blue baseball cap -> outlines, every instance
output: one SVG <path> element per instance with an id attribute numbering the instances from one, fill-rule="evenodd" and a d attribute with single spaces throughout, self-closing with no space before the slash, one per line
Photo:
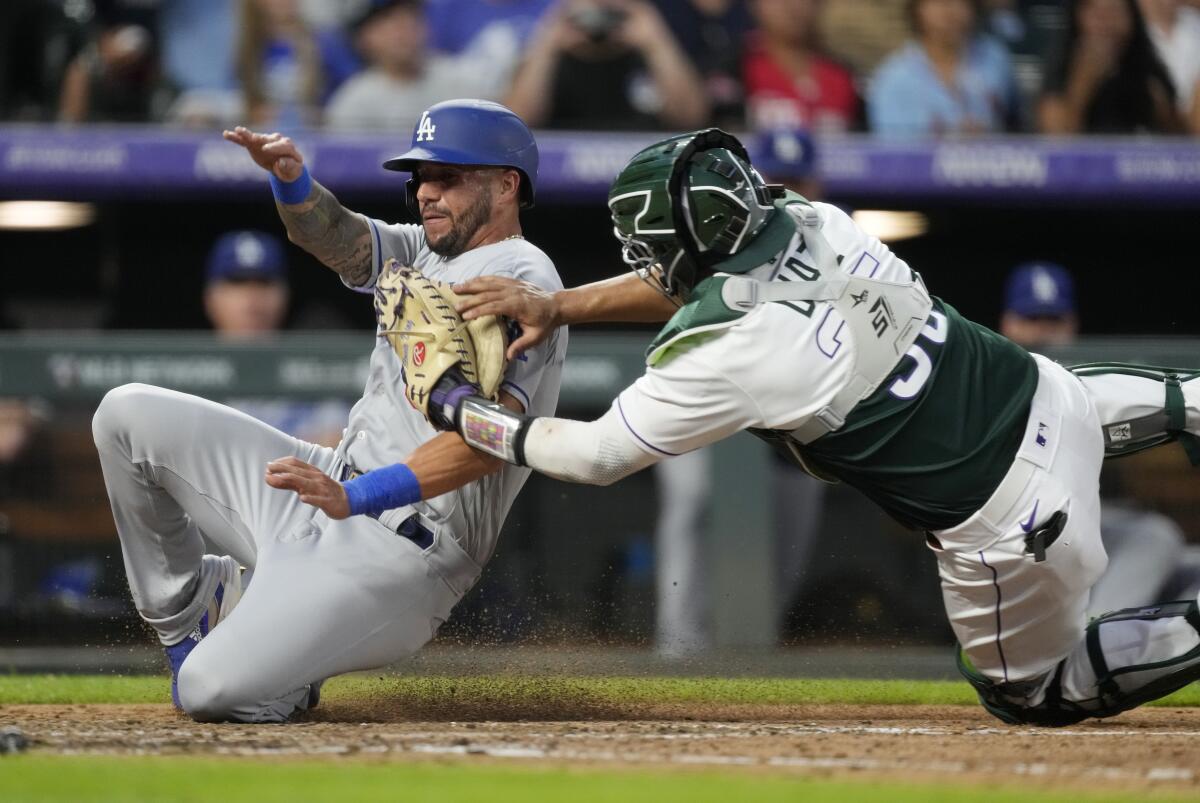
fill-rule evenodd
<path id="1" fill-rule="evenodd" d="M 1074 314 L 1076 310 L 1074 283 L 1070 274 L 1063 266 L 1050 262 L 1031 262 L 1020 265 L 1013 270 L 1007 281 L 1005 296 L 1005 310 L 1024 317 L 1059 317 Z"/>
<path id="2" fill-rule="evenodd" d="M 757 136 L 752 153 L 754 167 L 769 180 L 775 181 L 807 179 L 814 174 L 816 166 L 816 150 L 812 136 L 806 129 L 790 128 L 764 131 Z"/>
<path id="3" fill-rule="evenodd" d="M 287 267 L 282 244 L 276 236 L 257 231 L 243 230 L 226 233 L 218 239 L 209 254 L 206 271 L 206 281 L 210 283 L 218 281 L 242 281 L 251 280 L 284 282 L 287 278 Z"/>

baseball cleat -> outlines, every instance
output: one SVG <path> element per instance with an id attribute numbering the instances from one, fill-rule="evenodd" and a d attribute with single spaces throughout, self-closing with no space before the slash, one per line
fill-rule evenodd
<path id="1" fill-rule="evenodd" d="M 172 680 L 171 687 L 172 701 L 177 709 L 182 710 L 178 689 L 178 674 L 185 660 L 198 643 L 230 613 L 240 600 L 243 592 L 242 581 L 242 569 L 234 558 L 228 556 L 220 557 L 220 579 L 215 591 L 198 623 L 182 641 L 164 648 L 169 662 Z"/>

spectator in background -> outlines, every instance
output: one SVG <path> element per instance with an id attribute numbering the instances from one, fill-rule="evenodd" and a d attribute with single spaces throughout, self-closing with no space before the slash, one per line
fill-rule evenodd
<path id="1" fill-rule="evenodd" d="M 246 115 L 253 126 L 302 127 L 320 122 L 321 107 L 334 89 L 358 69 L 359 64 L 340 31 L 329 29 L 315 32 L 308 27 L 301 14 L 297 0 L 241 0 L 240 26 L 236 60 L 236 72 L 242 88 Z"/>
<path id="2" fill-rule="evenodd" d="M 158 28 L 156 7 L 127 0 L 108 0 L 95 3 L 95 26 L 90 40 L 69 64 L 64 74 L 59 103 L 60 121 L 76 123 L 90 121 L 139 122 L 161 118 L 166 105 L 158 67 L 158 50 L 155 34 Z"/>
<path id="3" fill-rule="evenodd" d="M 62 77 L 69 63 L 83 46 L 86 39 L 85 10 L 72 6 L 73 16 L 67 13 L 68 9 L 40 0 L 4 0 L 0 5 L 0 120 L 40 121 L 52 119 L 57 112 Z"/>
<path id="4" fill-rule="evenodd" d="M 429 23 L 431 48 L 442 53 L 467 57 L 500 71 L 509 80 L 523 49 L 535 30 L 537 23 L 554 4 L 555 0 L 429 0 L 425 11 Z"/>
<path id="5" fill-rule="evenodd" d="M 159 16 L 159 33 L 162 43 L 162 65 L 166 77 L 181 94 L 192 91 L 227 91 L 235 88 L 234 63 L 236 0 L 163 0 Z"/>
<path id="6" fill-rule="evenodd" d="M 700 75 L 711 105 L 711 122 L 719 127 L 738 130 L 746 124 L 745 93 L 742 77 L 742 60 L 746 38 L 754 24 L 744 0 L 655 0 L 656 6 L 684 52 Z"/>
<path id="7" fill-rule="evenodd" d="M 750 35 L 742 66 L 747 99 L 747 115 L 750 126 L 759 130 L 804 129 L 816 132 L 838 132 L 860 127 L 861 105 L 850 72 L 824 54 L 819 42 L 818 21 L 824 0 L 749 0 L 749 6 L 757 29 Z"/>
<path id="8" fill-rule="evenodd" d="M 1197 108 L 1197 96 L 1200 92 L 1200 10 L 1179 0 L 1140 0 L 1140 8 L 1146 20 L 1148 34 L 1174 85 L 1177 107 L 1193 133 L 1200 133 L 1200 112 Z"/>
<path id="9" fill-rule="evenodd" d="M 488 72 L 463 59 L 426 53 L 427 27 L 421 0 L 375 0 L 356 23 L 354 30 L 355 44 L 369 67 L 344 84 L 331 98 L 326 111 L 327 126 L 337 129 L 366 129 L 406 131 L 414 128 L 424 110 L 447 97 L 494 97 L 500 88 L 493 84 L 497 71 Z"/>
<path id="10" fill-rule="evenodd" d="M 531 42 L 505 103 L 532 127 L 595 129 L 695 129 L 707 123 L 710 106 L 700 77 L 653 6 L 643 0 L 566 0 L 546 16 Z"/>
<path id="11" fill-rule="evenodd" d="M 299 0 L 301 14 L 309 25 L 317 29 L 344 27 L 349 27 L 364 11 L 372 0 Z"/>
<path id="12" fill-rule="evenodd" d="M 1012 50 L 1028 36 L 1028 27 L 1019 7 L 1017 0 L 981 0 L 980 5 L 982 28 L 1002 42 Z"/>
<path id="13" fill-rule="evenodd" d="M 237 0 L 161 0 L 159 17 L 159 35 L 161 43 L 161 65 L 166 82 L 177 94 L 165 115 L 167 122 L 196 126 L 222 125 L 242 118 L 243 100 L 237 82 L 235 64 Z"/>
<path id="14" fill-rule="evenodd" d="M 1079 321 L 1076 312 L 1074 283 L 1068 271 L 1058 264 L 1047 262 L 1033 262 L 1019 266 L 1010 274 L 1005 291 L 1005 307 L 1002 314 L 1000 330 L 1004 336 L 1027 348 L 1041 348 L 1068 345 L 1075 341 L 1079 330 Z"/>
<path id="15" fill-rule="evenodd" d="M 880 65 L 869 91 L 868 108 L 871 130 L 884 135 L 936 136 L 1004 131 L 1015 118 L 1017 93 L 1008 51 L 996 39 L 977 33 L 977 8 L 973 0 L 908 0 L 908 16 L 914 39 Z"/>
<path id="16" fill-rule="evenodd" d="M 207 265 L 204 304 L 206 314 L 216 331 L 224 336 L 234 338 L 252 338 L 281 329 L 288 310 L 289 294 L 286 263 L 282 246 L 276 237 L 258 231 L 234 231 L 219 238 L 210 252 Z"/>
<path id="17" fill-rule="evenodd" d="M 1156 53 L 1135 0 L 1072 0 L 1064 42 L 1059 56 L 1049 69 L 1038 111 L 1039 127 L 1043 133 L 1056 134 L 1094 133 L 1121 134 L 1140 132 L 1181 133 L 1185 127 L 1175 105 L 1175 90 L 1166 68 Z"/>
<path id="18" fill-rule="evenodd" d="M 226 233 L 215 242 L 208 259 L 204 297 L 205 311 L 214 329 L 221 337 L 242 341 L 265 337 L 282 329 L 288 312 L 289 288 L 284 250 L 279 238 L 262 232 L 244 230 Z M 332 399 L 309 401 L 253 398 L 225 400 L 225 403 L 296 437 L 329 446 L 337 445 L 351 406 L 344 400 Z"/>
<path id="19" fill-rule="evenodd" d="M 810 200 L 819 200 L 822 196 L 821 182 L 817 172 L 815 143 L 809 132 L 803 129 L 778 129 L 761 132 L 755 139 L 753 153 L 753 164 L 768 182 L 778 183 Z"/>
<path id="20" fill-rule="evenodd" d="M 1102 479 L 1101 539 L 1109 559 L 1108 568 L 1092 589 L 1088 614 L 1093 617 L 1122 608 L 1148 604 L 1177 589 L 1195 583 L 1194 577 L 1176 573 L 1181 564 L 1197 562 L 1184 557 L 1199 551 L 1200 547 L 1186 547 L 1181 528 L 1167 516 L 1146 509 L 1121 489 L 1110 471 Z M 1008 278 L 1000 330 L 1003 335 L 1032 352 L 1075 342 L 1079 328 L 1074 283 L 1068 271 L 1055 263 L 1033 262 L 1016 267 Z"/>

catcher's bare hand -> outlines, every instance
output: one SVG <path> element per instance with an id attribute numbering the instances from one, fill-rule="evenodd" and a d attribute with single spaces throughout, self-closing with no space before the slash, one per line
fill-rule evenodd
<path id="1" fill-rule="evenodd" d="M 324 511 L 331 519 L 340 520 L 351 516 L 349 502 L 343 485 L 315 467 L 295 457 L 289 456 L 270 461 L 267 466 L 265 478 L 266 483 L 274 488 L 296 492 L 302 502 L 316 507 Z"/>
<path id="2" fill-rule="evenodd" d="M 301 175 L 304 159 L 298 148 L 290 138 L 278 133 L 265 134 L 254 132 L 239 125 L 231 131 L 226 129 L 223 133 L 224 139 L 245 148 L 257 165 L 271 172 L 283 181 L 294 181 Z"/>
<path id="3" fill-rule="evenodd" d="M 553 294 L 530 282 L 496 276 L 481 276 L 453 286 L 454 292 L 464 297 L 454 306 L 466 321 L 485 315 L 503 316 L 519 323 L 523 333 L 511 342 L 507 350 L 507 358 L 512 360 L 528 349 L 543 341 L 560 324 L 559 309 Z"/>

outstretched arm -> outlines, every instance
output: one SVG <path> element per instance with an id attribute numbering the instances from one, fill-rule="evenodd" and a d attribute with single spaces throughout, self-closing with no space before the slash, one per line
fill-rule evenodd
<path id="1" fill-rule="evenodd" d="M 310 177 L 299 149 L 291 139 L 278 133 L 260 134 L 240 126 L 223 134 L 225 139 L 245 148 L 257 165 L 272 174 L 277 208 L 291 241 L 308 251 L 354 286 L 362 286 L 370 280 L 372 263 L 370 231 L 363 219 L 340 204 L 332 193 Z"/>
<path id="2" fill-rule="evenodd" d="M 520 324 L 524 333 L 510 344 L 508 355 L 510 360 L 543 340 L 558 326 L 602 322 L 650 323 L 667 321 L 678 308 L 632 272 L 621 276 L 551 293 L 530 283 L 497 276 L 479 277 L 455 286 L 454 291 L 464 297 L 455 307 L 466 320 L 492 314 L 506 317 Z"/>
<path id="3" fill-rule="evenodd" d="M 318 507 L 333 519 L 343 519 L 360 513 L 375 513 L 441 495 L 495 472 L 504 465 L 500 459 L 471 448 L 456 432 L 443 432 L 421 445 L 402 463 L 372 472 L 348 483 L 341 483 L 314 466 L 294 457 L 279 458 L 267 464 L 265 480 L 270 487 L 297 492 L 302 502 Z M 501 404 L 515 413 L 523 409 L 519 400 L 506 393 L 501 393 Z"/>

